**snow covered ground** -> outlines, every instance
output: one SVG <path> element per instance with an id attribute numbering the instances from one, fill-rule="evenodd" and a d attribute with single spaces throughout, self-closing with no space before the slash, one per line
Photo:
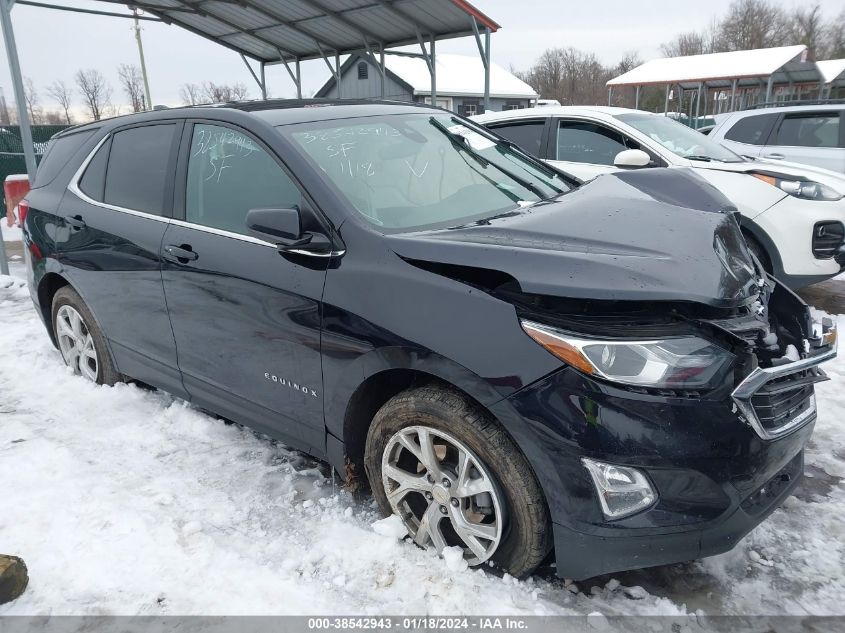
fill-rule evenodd
<path id="1" fill-rule="evenodd" d="M 519 582 L 463 568 L 397 539 L 389 523 L 372 526 L 379 518 L 369 502 L 357 502 L 336 487 L 324 465 L 242 428 L 216 420 L 167 395 L 127 385 L 97 387 L 69 373 L 52 347 L 31 304 L 19 264 L 12 266 L 16 278 L 0 278 L 0 552 L 22 556 L 28 564 L 31 584 L 21 599 L 0 607 L 0 615 L 25 614 L 527 614 L 781 614 L 845 614 L 845 358 L 826 366 L 832 380 L 818 387 L 820 418 L 807 453 L 807 476 L 797 493 L 730 553 L 697 562 L 628 573 L 570 586 L 549 576 Z"/>
<path id="2" fill-rule="evenodd" d="M 0 231 L 5 242 L 20 242 L 22 239 L 22 231 L 17 225 L 10 227 L 8 225 L 4 215 L 0 215 Z"/>

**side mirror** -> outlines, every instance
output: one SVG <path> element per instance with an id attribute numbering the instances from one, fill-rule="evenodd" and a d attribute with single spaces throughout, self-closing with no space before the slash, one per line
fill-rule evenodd
<path id="1" fill-rule="evenodd" d="M 649 165 L 651 161 L 651 157 L 644 151 L 635 149 L 628 149 L 617 154 L 614 160 L 614 166 L 624 169 L 633 169 L 645 167 Z"/>
<path id="2" fill-rule="evenodd" d="M 292 208 L 263 208 L 253 209 L 248 212 L 246 218 L 246 225 L 252 235 L 259 238 L 285 247 L 298 246 L 306 244 L 310 241 L 311 235 L 302 236 L 300 212 L 296 206 Z"/>
<path id="3" fill-rule="evenodd" d="M 325 235 L 319 233 L 303 232 L 301 224 L 301 211 L 296 207 L 290 208 L 263 208 L 253 209 L 248 212 L 246 218 L 246 225 L 252 235 L 266 241 L 276 244 L 280 252 L 301 255 L 308 255 L 318 257 L 328 257 L 333 256 L 332 241 Z"/>

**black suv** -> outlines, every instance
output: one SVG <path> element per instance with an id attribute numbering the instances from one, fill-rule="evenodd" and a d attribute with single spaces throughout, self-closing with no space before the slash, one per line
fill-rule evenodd
<path id="1" fill-rule="evenodd" d="M 835 331 L 830 323 L 812 323 L 807 305 L 765 274 L 747 251 L 729 201 L 690 172 L 658 169 L 610 174 L 584 184 L 543 164 L 489 131 L 444 110 L 394 103 L 270 102 L 141 113 L 73 128 L 54 137 L 24 206 L 30 289 L 35 305 L 67 365 L 101 385 L 131 379 L 154 386 L 330 462 L 353 487 L 369 485 L 382 511 L 399 515 L 419 546 L 460 547 L 471 566 L 489 562 L 519 577 L 530 573 L 555 549 L 558 574 L 570 578 L 697 558 L 727 550 L 787 497 L 802 474 L 803 451 L 816 419 L 814 384 L 825 377 L 816 365 L 835 354 Z"/>

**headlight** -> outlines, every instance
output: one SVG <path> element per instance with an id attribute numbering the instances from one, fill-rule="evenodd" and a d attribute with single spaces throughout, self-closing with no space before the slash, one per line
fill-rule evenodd
<path id="1" fill-rule="evenodd" d="M 788 194 L 803 199 L 827 201 L 836 201 L 844 197 L 833 189 L 823 184 L 812 181 L 787 179 L 759 173 L 754 173 L 753 176 L 773 186 L 777 187 Z"/>
<path id="2" fill-rule="evenodd" d="M 581 338 L 539 323 L 522 320 L 521 324 L 527 334 L 551 353 L 568 364 L 585 373 L 628 385 L 666 389 L 687 389 L 692 390 L 713 388 L 722 382 L 734 359 L 733 354 L 707 341 L 691 336 L 653 340 L 602 340 Z"/>

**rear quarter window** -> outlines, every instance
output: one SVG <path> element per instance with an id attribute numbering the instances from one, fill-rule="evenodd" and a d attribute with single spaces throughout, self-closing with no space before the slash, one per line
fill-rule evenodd
<path id="1" fill-rule="evenodd" d="M 70 162 L 81 148 L 92 136 L 96 132 L 96 128 L 54 137 L 49 143 L 46 151 L 38 167 L 32 188 L 37 188 L 45 186 L 51 183 L 62 169 Z"/>
<path id="2" fill-rule="evenodd" d="M 779 114 L 769 113 L 742 117 L 726 132 L 725 139 L 741 143 L 753 145 L 764 145 Z"/>

